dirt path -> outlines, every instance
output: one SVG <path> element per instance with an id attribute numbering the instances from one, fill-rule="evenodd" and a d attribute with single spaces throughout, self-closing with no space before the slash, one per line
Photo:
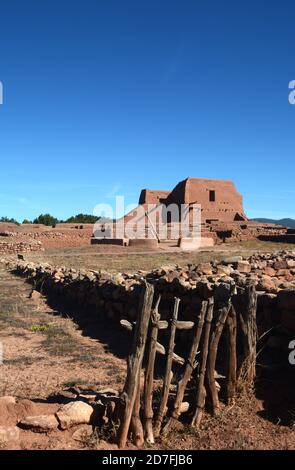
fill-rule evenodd
<path id="1" fill-rule="evenodd" d="M 29 299 L 29 295 L 32 289 L 24 280 L 13 276 L 0 266 L 0 339 L 3 351 L 3 363 L 0 367 L 0 395 L 6 394 L 28 398 L 44 397 L 65 385 L 78 383 L 102 386 L 108 385 L 118 389 L 123 383 L 125 372 L 125 360 L 116 356 L 109 351 L 107 344 L 89 336 L 85 336 L 70 317 L 64 319 L 48 306 L 42 298 L 35 300 Z"/>

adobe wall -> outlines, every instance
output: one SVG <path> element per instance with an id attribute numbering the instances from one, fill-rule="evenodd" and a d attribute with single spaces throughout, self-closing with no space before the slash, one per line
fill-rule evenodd
<path id="1" fill-rule="evenodd" d="M 247 220 L 243 207 L 243 202 L 241 194 L 237 192 L 236 188 L 233 182 L 228 180 L 208 179 L 198 178 L 188 178 L 179 182 L 171 192 L 167 191 L 151 190 L 142 190 L 139 200 L 139 204 L 157 204 L 164 203 L 165 205 L 174 204 L 200 204 L 202 209 L 202 223 L 213 220 L 217 221 L 230 222 L 237 220 Z"/>
<path id="2" fill-rule="evenodd" d="M 195 204 L 200 204 L 202 211 L 202 222 L 205 223 L 209 220 L 213 220 L 229 222 L 236 220 L 237 213 L 241 219 L 247 220 L 243 207 L 243 203 L 241 194 L 237 192 L 235 185 L 232 181 L 211 179 L 188 178 L 177 185 L 167 199 L 168 203 Z M 215 199 L 210 201 L 210 196 Z"/>
<path id="3" fill-rule="evenodd" d="M 163 199 L 167 199 L 167 198 L 170 193 L 170 191 L 156 190 L 143 189 L 141 192 L 139 200 L 139 204 L 160 204 Z"/>

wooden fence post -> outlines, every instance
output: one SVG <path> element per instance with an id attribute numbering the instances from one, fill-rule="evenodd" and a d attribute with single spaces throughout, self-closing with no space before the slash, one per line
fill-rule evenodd
<path id="1" fill-rule="evenodd" d="M 136 324 L 132 349 L 132 353 L 130 355 L 127 362 L 127 376 L 123 392 L 121 398 L 124 404 L 124 408 L 118 433 L 118 444 L 119 448 L 125 448 L 133 410 L 138 392 L 138 381 L 143 359 L 151 311 L 154 293 L 154 286 L 145 282 L 141 298 L 139 312 L 139 317 Z"/>
<path id="2" fill-rule="evenodd" d="M 223 307 L 215 325 L 214 331 L 212 333 L 209 348 L 207 367 L 207 371 L 208 387 L 211 395 L 213 415 L 217 415 L 220 407 L 217 386 L 216 388 L 215 374 L 215 370 L 218 348 L 219 343 L 226 319 L 228 315 L 230 307 L 226 306 Z"/>
<path id="3" fill-rule="evenodd" d="M 174 308 L 171 325 L 169 345 L 168 349 L 166 367 L 164 380 L 162 393 L 162 397 L 158 412 L 156 417 L 154 431 L 154 436 L 157 437 L 159 436 L 163 419 L 166 413 L 166 409 L 169 393 L 169 388 L 171 381 L 172 364 L 173 360 L 173 355 L 175 343 L 175 335 L 176 331 L 178 314 L 180 299 L 175 298 Z"/>
<path id="4" fill-rule="evenodd" d="M 148 444 L 154 444 L 153 425 L 153 410 L 152 406 L 153 392 L 153 387 L 154 371 L 155 361 L 157 350 L 157 340 L 159 327 L 160 315 L 158 312 L 158 309 L 161 297 L 158 298 L 157 304 L 152 314 L 151 320 L 152 324 L 150 335 L 150 339 L 148 359 L 147 365 L 145 373 L 144 396 L 144 431 L 145 439 Z"/>
<path id="5" fill-rule="evenodd" d="M 137 447 L 141 447 L 144 443 L 144 435 L 143 428 L 140 417 L 140 413 L 141 403 L 140 401 L 141 397 L 141 392 L 140 394 L 141 388 L 140 384 L 141 378 L 141 370 L 140 370 L 138 375 L 136 391 L 136 395 L 133 409 L 131 418 L 130 427 L 131 431 L 133 435 L 134 442 Z"/>
<path id="6" fill-rule="evenodd" d="M 237 324 L 236 313 L 233 305 L 231 305 L 231 309 L 227 318 L 227 339 L 228 347 L 229 363 L 228 368 L 227 391 L 227 404 L 231 405 L 234 403 L 236 394 L 237 368 L 237 350 L 236 346 L 237 328 Z"/>
<path id="7" fill-rule="evenodd" d="M 211 324 L 213 316 L 214 303 L 214 299 L 213 297 L 208 300 L 208 306 L 205 323 L 204 336 L 201 355 L 199 376 L 197 388 L 197 392 L 196 409 L 193 417 L 191 421 L 191 426 L 199 427 L 202 417 L 206 399 L 206 391 L 204 383 L 207 363 L 208 352 L 210 332 L 211 328 Z"/>
<path id="8" fill-rule="evenodd" d="M 172 426 L 173 420 L 177 420 L 180 414 L 180 408 L 183 401 L 184 396 L 187 385 L 191 377 L 192 373 L 194 369 L 194 364 L 200 341 L 202 333 L 205 316 L 207 309 L 208 303 L 204 300 L 201 305 L 201 308 L 196 325 L 192 344 L 189 355 L 186 362 L 185 369 L 182 379 L 178 382 L 177 392 L 171 415 L 163 429 L 162 434 L 166 436 Z"/>
<path id="9" fill-rule="evenodd" d="M 252 385 L 256 376 L 256 355 L 257 333 L 256 315 L 257 309 L 257 295 L 255 287 L 252 283 L 245 288 L 245 298 L 246 304 L 239 316 L 242 334 L 243 336 L 243 355 L 239 372 L 239 377 L 246 381 L 250 385 Z"/>

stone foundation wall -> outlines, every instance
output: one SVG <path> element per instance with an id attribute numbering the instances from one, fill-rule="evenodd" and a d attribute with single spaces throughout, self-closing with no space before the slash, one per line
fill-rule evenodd
<path id="1" fill-rule="evenodd" d="M 21 232 L 17 232 L 3 231 L 5 232 L 0 232 L 0 237 L 17 238 L 28 237 L 33 239 L 44 238 L 42 237 L 49 238 L 57 238 L 66 236 L 63 233 L 55 231 L 50 231 L 30 232 L 25 232 L 19 231 Z"/>
<path id="2" fill-rule="evenodd" d="M 42 243 L 39 241 L 25 242 L 21 241 L 15 242 L 0 241 L 0 254 L 12 254 L 23 253 L 32 252 L 43 251 Z"/>

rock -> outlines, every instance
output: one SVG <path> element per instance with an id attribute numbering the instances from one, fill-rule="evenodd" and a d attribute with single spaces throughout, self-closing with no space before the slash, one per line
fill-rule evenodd
<path id="1" fill-rule="evenodd" d="M 58 411 L 57 410 L 56 416 L 59 422 L 61 429 L 67 429 L 73 425 L 84 424 L 90 424 L 93 413 L 93 408 L 88 404 L 82 401 L 78 401 L 72 402 L 65 405 Z"/>
<path id="2" fill-rule="evenodd" d="M 217 268 L 217 274 L 220 275 L 225 275 L 229 276 L 233 271 L 233 268 L 230 266 L 222 265 L 218 265 Z"/>
<path id="3" fill-rule="evenodd" d="M 187 272 L 183 271 L 183 273 L 182 271 L 180 277 L 186 280 L 189 279 L 189 274 Z"/>
<path id="4" fill-rule="evenodd" d="M 0 444 L 6 444 L 10 442 L 14 442 L 19 440 L 19 429 L 15 426 L 0 426 Z"/>
<path id="5" fill-rule="evenodd" d="M 11 396 L 4 396 L 0 397 L 0 405 L 5 405 L 16 404 L 16 400 L 15 397 Z"/>
<path id="6" fill-rule="evenodd" d="M 97 393 L 94 391 L 83 391 L 83 392 L 79 394 L 79 400 L 87 401 L 87 402 L 91 403 L 95 402 L 95 401 L 97 397 Z"/>
<path id="7" fill-rule="evenodd" d="M 98 396 L 99 395 L 103 395 L 116 396 L 118 397 L 119 395 L 119 391 L 116 390 L 112 388 L 103 388 L 105 389 L 101 389 L 97 391 Z"/>
<path id="8" fill-rule="evenodd" d="M 290 282 L 293 281 L 294 276 L 293 275 L 288 269 L 281 269 L 276 272 L 276 276 L 282 279 Z"/>
<path id="9" fill-rule="evenodd" d="M 201 273 L 205 275 L 211 275 L 213 274 L 212 267 L 210 263 L 201 263 L 197 266 L 196 270 Z"/>
<path id="10" fill-rule="evenodd" d="M 251 271 L 251 266 L 249 262 L 247 261 L 242 260 L 235 263 L 234 264 L 234 269 L 235 269 L 241 273 L 250 273 Z"/>
<path id="11" fill-rule="evenodd" d="M 222 260 L 222 263 L 226 265 L 233 264 L 238 262 L 242 260 L 242 256 L 233 256 L 231 257 L 227 257 Z"/>
<path id="12" fill-rule="evenodd" d="M 159 268 L 160 275 L 164 275 L 175 269 L 175 265 L 164 265 Z"/>
<path id="13" fill-rule="evenodd" d="M 261 279 L 258 281 L 257 288 L 258 291 L 264 291 L 268 293 L 275 293 L 279 290 L 278 289 L 274 280 L 269 276 L 263 275 Z"/>
<path id="14" fill-rule="evenodd" d="M 121 273 L 117 273 L 112 276 L 112 281 L 116 284 L 122 284 L 124 281 L 125 280 L 122 274 Z"/>
<path id="15" fill-rule="evenodd" d="M 286 260 L 286 261 L 288 268 L 295 268 L 295 259 L 289 259 L 291 260 Z"/>
<path id="16" fill-rule="evenodd" d="M 271 267 L 267 266 L 268 267 L 263 268 L 263 271 L 262 269 L 263 274 L 268 276 L 272 277 L 276 276 L 276 270 Z"/>
<path id="17" fill-rule="evenodd" d="M 41 299 L 42 298 L 42 294 L 39 292 L 35 290 L 33 290 L 30 295 L 29 297 L 33 300 L 35 300 L 36 301 Z"/>
<path id="18" fill-rule="evenodd" d="M 29 416 L 28 416 L 23 419 L 19 421 L 18 426 L 25 429 L 28 429 L 34 432 L 41 433 L 45 433 L 52 430 L 57 428 L 58 426 L 58 422 L 54 414 L 49 415 Z"/>
<path id="19" fill-rule="evenodd" d="M 294 282 L 290 282 L 287 281 L 280 283 L 278 287 L 281 289 L 287 290 L 294 289 L 295 285 L 294 287 Z"/>
<path id="20" fill-rule="evenodd" d="M 273 266 L 275 270 L 283 269 L 287 269 L 288 267 L 287 262 L 284 260 L 280 261 L 276 261 Z"/>
<path id="21" fill-rule="evenodd" d="M 91 425 L 83 425 L 77 429 L 72 435 L 72 438 L 77 441 L 83 441 L 88 437 L 90 437 L 93 433 L 93 429 Z"/>

